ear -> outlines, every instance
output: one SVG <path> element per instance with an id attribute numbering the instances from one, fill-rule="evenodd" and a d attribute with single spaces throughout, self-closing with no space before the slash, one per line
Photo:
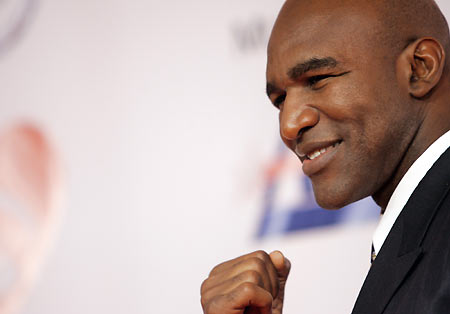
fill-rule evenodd
<path id="1" fill-rule="evenodd" d="M 422 98 L 429 94 L 432 89 L 438 84 L 442 76 L 445 65 L 445 52 L 441 44 L 435 39 L 431 37 L 424 37 L 426 38 L 421 38 L 408 45 L 401 54 L 397 61 L 397 74 L 399 79 L 407 89 L 411 96 L 418 98 Z"/>

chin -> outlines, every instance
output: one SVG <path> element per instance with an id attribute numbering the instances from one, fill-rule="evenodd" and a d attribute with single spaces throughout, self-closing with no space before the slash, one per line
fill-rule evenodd
<path id="1" fill-rule="evenodd" d="M 349 204 L 340 202 L 338 202 L 335 200 L 323 200 L 316 197 L 316 201 L 319 206 L 324 209 L 329 210 L 336 210 L 340 209 L 345 206 Z"/>
<path id="2" fill-rule="evenodd" d="M 315 188 L 313 184 L 314 193 L 317 204 L 322 208 L 329 210 L 336 210 L 344 207 L 363 198 L 364 197 L 357 197 L 354 195 L 346 195 L 345 191 L 333 190 L 328 189 L 324 191 L 320 189 Z"/>

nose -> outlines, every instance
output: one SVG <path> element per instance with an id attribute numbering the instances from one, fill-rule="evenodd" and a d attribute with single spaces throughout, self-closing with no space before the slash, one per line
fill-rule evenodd
<path id="1" fill-rule="evenodd" d="M 283 108 L 280 112 L 280 133 L 283 141 L 287 142 L 291 141 L 296 140 L 301 136 L 302 132 L 309 128 L 314 127 L 318 123 L 320 118 L 319 111 L 313 107 L 309 105 L 303 104 L 291 98 L 286 97 Z"/>

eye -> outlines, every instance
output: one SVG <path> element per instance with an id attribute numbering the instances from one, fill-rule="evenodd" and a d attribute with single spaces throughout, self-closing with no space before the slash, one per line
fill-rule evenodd
<path id="1" fill-rule="evenodd" d="M 315 76 L 312 76 L 307 79 L 307 82 L 308 86 L 313 88 L 321 81 L 331 77 L 336 77 L 336 75 L 319 75 Z"/>
<path id="2" fill-rule="evenodd" d="M 286 96 L 287 95 L 282 95 L 278 96 L 274 101 L 273 104 L 276 108 L 280 109 L 281 106 L 285 100 Z"/>
<path id="3" fill-rule="evenodd" d="M 349 70 L 348 72 L 344 72 L 339 74 L 329 74 L 312 76 L 306 79 L 307 83 L 307 84 L 310 88 L 318 90 L 319 89 L 325 86 L 325 82 L 321 82 L 329 78 L 333 78 L 343 76 L 349 73 L 351 73 Z M 318 83 L 322 83 L 322 85 L 320 84 Z"/>

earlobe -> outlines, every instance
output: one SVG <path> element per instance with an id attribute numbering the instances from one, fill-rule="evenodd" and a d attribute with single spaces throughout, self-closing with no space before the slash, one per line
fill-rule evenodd
<path id="1" fill-rule="evenodd" d="M 435 39 L 431 37 L 424 37 L 426 38 L 421 38 L 410 44 L 402 53 L 397 63 L 399 78 L 404 80 L 408 86 L 408 90 L 411 95 L 416 98 L 422 98 L 426 96 L 437 86 L 441 79 L 445 63 L 445 52 L 441 44 Z"/>

